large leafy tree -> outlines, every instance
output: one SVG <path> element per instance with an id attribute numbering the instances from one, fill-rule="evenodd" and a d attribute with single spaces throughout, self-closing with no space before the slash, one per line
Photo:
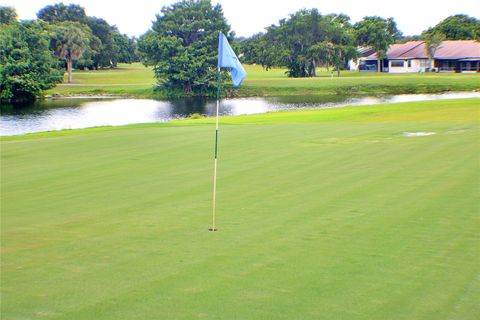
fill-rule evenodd
<path id="1" fill-rule="evenodd" d="M 86 23 L 91 30 L 93 35 L 99 39 L 101 43 L 99 47 L 95 52 L 93 59 L 93 66 L 96 70 L 100 67 L 111 67 L 115 65 L 119 51 L 119 49 L 115 42 L 114 35 L 119 31 L 114 27 L 110 26 L 104 19 L 93 17 L 86 17 Z"/>
<path id="2" fill-rule="evenodd" d="M 68 78 L 68 82 L 70 83 L 72 78 L 72 64 L 74 60 L 78 60 L 89 47 L 91 37 L 92 37 L 90 29 L 88 27 L 77 22 L 72 22 L 66 21 L 51 26 L 53 31 L 51 44 L 54 51 L 57 56 L 62 59 L 65 59 Z"/>
<path id="3" fill-rule="evenodd" d="M 118 62 L 131 62 L 130 56 L 125 53 L 130 53 L 135 51 L 135 42 L 127 37 L 121 34 L 115 26 L 111 26 L 103 19 L 94 17 L 86 16 L 84 8 L 78 5 L 71 4 L 67 6 L 62 3 L 58 4 L 50 5 L 40 10 L 37 14 L 38 18 L 52 24 L 57 24 L 68 21 L 80 23 L 89 27 L 91 31 L 90 43 L 81 56 L 73 65 L 77 68 L 82 69 L 86 68 L 93 69 L 116 66 Z M 127 48 L 120 48 L 126 44 Z"/>
<path id="4" fill-rule="evenodd" d="M 250 64 L 263 64 L 260 62 L 261 50 L 261 42 L 264 37 L 264 33 L 258 33 L 248 38 L 244 38 L 238 41 L 238 42 L 242 55 L 240 58 L 242 62 Z"/>
<path id="5" fill-rule="evenodd" d="M 395 42 L 395 40 L 401 37 L 401 33 L 397 28 L 396 24 L 393 18 L 386 19 L 375 16 L 371 16 L 369 17 L 365 17 L 359 22 L 354 25 L 354 28 L 356 32 L 357 42 L 360 45 L 364 45 L 372 47 L 377 52 L 378 68 L 379 73 L 381 70 L 381 61 L 386 58 L 387 53 L 389 46 Z"/>
<path id="6" fill-rule="evenodd" d="M 354 58 L 356 54 L 354 38 L 348 16 L 335 14 L 323 16 L 315 9 L 308 10 L 304 9 L 293 14 L 287 19 L 280 20 L 279 25 L 274 25 L 268 28 L 266 34 L 257 36 L 251 40 L 246 40 L 246 45 L 241 46 L 247 49 L 248 58 L 268 68 L 272 66 L 284 66 L 288 68 L 287 74 L 292 77 L 314 77 L 318 66 L 335 67 L 338 71 L 346 65 L 348 59 Z"/>
<path id="7" fill-rule="evenodd" d="M 322 44 L 326 45 L 328 49 L 328 54 L 325 55 L 323 59 L 320 59 L 325 65 L 334 67 L 337 71 L 337 75 L 340 76 L 340 70 L 346 66 L 349 60 L 356 59 L 358 54 L 357 51 L 353 27 L 350 23 L 350 18 L 343 14 L 335 15 L 337 14 L 331 14 L 324 17 L 324 27 L 326 31 L 326 39 Z"/>
<path id="8" fill-rule="evenodd" d="M 0 30 L 0 100 L 32 100 L 44 90 L 54 87 L 61 79 L 62 72 L 57 68 L 58 62 L 52 54 L 49 48 L 49 37 L 43 24 L 38 22 L 24 22 L 20 23 L 15 20 L 10 19 L 8 23 L 2 23 Z"/>
<path id="9" fill-rule="evenodd" d="M 71 4 L 67 6 L 62 3 L 53 5 L 49 5 L 43 8 L 37 13 L 37 17 L 42 20 L 47 22 L 52 23 L 67 21 L 73 21 L 77 22 L 84 23 L 86 18 L 85 9 L 80 6 L 75 4 Z"/>
<path id="10" fill-rule="evenodd" d="M 118 48 L 118 52 L 117 59 L 118 62 L 127 63 L 131 63 L 137 60 L 136 53 L 136 45 L 135 38 L 130 38 L 126 35 L 119 32 L 114 33 L 114 39 L 115 43 Z"/>
<path id="11" fill-rule="evenodd" d="M 0 7 L 0 25 L 5 24 L 7 24 L 15 22 L 17 19 L 17 14 L 14 8 L 10 7 Z"/>
<path id="12" fill-rule="evenodd" d="M 427 30 L 422 33 L 422 37 L 427 37 L 431 36 L 435 34 L 443 34 L 447 40 L 480 40 L 480 21 L 479 19 L 462 14 L 451 16 L 445 19 L 439 23 L 434 27 Z"/>
<path id="13" fill-rule="evenodd" d="M 156 20 L 153 24 L 152 29 L 140 38 L 138 44 L 138 50 L 142 61 L 145 65 L 154 67 L 155 75 L 159 83 L 164 86 L 183 90 L 188 93 L 194 92 L 203 93 L 211 88 L 214 82 L 216 73 L 218 37 L 220 31 L 232 39 L 233 35 L 230 30 L 220 5 L 212 6 L 210 0 L 184 0 L 162 9 L 161 14 L 157 15 Z"/>
<path id="14" fill-rule="evenodd" d="M 272 26 L 267 29 L 267 42 L 275 47 L 277 52 L 276 54 L 284 63 L 288 69 L 288 75 L 292 77 L 303 77 L 315 75 L 320 51 L 315 48 L 316 45 L 325 40 L 325 30 L 322 25 L 323 16 L 316 9 L 308 10 L 304 9 L 293 14 L 287 19 L 280 20 L 279 26 Z"/>

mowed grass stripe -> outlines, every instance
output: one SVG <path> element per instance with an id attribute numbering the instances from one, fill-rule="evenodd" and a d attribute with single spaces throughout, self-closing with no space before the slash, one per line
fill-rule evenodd
<path id="1" fill-rule="evenodd" d="M 92 319 L 134 319 L 157 318 L 182 319 L 306 319 L 310 318 L 381 319 L 476 319 L 479 314 L 478 250 L 479 134 L 478 118 L 465 115 L 478 112 L 478 99 L 468 102 L 446 101 L 442 110 L 466 112 L 455 121 L 446 121 L 443 111 L 428 103 L 417 103 L 416 107 L 429 112 L 429 118 L 408 117 L 414 106 L 405 113 L 398 112 L 398 121 L 386 111 L 384 122 L 379 109 L 374 121 L 368 121 L 368 115 L 310 123 L 297 122 L 303 113 L 292 114 L 292 123 L 253 124 L 252 116 L 236 118 L 240 125 L 225 125 L 221 127 L 218 191 L 218 233 L 209 233 L 211 202 L 213 134 L 211 125 L 153 125 L 73 131 L 2 139 L 2 318 Z M 432 131 L 437 135 L 425 137 L 403 137 L 405 131 Z M 273 114 L 263 116 L 271 122 Z"/>

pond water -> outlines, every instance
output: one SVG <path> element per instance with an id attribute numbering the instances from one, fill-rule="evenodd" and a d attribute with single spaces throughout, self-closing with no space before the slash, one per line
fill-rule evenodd
<path id="1" fill-rule="evenodd" d="M 4 136 L 46 131 L 83 128 L 101 126 L 114 126 L 138 123 L 163 122 L 188 117 L 195 113 L 210 117 L 215 115 L 216 104 L 214 100 L 200 99 L 183 99 L 166 101 L 143 99 L 80 99 L 65 99 L 47 100 L 21 106 L 1 105 L 2 112 L 0 118 L 0 135 Z M 294 110 L 368 105 L 372 104 L 417 101 L 480 97 L 480 92 L 462 92 L 460 93 L 426 94 L 398 95 L 375 97 L 349 97 L 336 95 L 310 96 L 294 96 L 255 98 L 243 98 L 225 99 L 221 101 L 220 110 L 220 115 L 236 115 L 261 113 L 284 110 Z"/>

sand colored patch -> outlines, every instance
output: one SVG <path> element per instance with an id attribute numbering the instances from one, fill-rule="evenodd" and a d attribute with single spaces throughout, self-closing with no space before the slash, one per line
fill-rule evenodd
<path id="1" fill-rule="evenodd" d="M 401 135 L 408 137 L 414 137 L 429 136 L 437 134 L 434 132 L 405 132 Z"/>

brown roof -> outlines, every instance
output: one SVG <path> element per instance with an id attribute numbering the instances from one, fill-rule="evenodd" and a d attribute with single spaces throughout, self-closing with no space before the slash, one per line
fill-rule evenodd
<path id="1" fill-rule="evenodd" d="M 442 59 L 476 58 L 480 58 L 480 41 L 444 41 L 437 50 L 435 54 L 435 58 Z"/>
<path id="2" fill-rule="evenodd" d="M 460 59 L 475 58 L 480 59 L 480 41 L 472 40 L 458 40 L 456 41 L 443 41 L 435 52 L 434 59 Z M 426 50 L 425 42 L 421 41 L 410 41 L 403 44 L 395 44 L 390 47 L 387 54 L 388 59 L 415 59 L 428 58 Z M 376 53 L 374 53 L 365 58 L 368 60 L 372 60 L 377 59 Z"/>
<path id="3" fill-rule="evenodd" d="M 388 58 L 392 59 L 406 57 L 415 57 L 419 55 L 421 56 L 426 55 L 424 52 L 424 41 L 410 41 L 403 44 L 395 44 L 390 46 L 387 54 Z"/>

